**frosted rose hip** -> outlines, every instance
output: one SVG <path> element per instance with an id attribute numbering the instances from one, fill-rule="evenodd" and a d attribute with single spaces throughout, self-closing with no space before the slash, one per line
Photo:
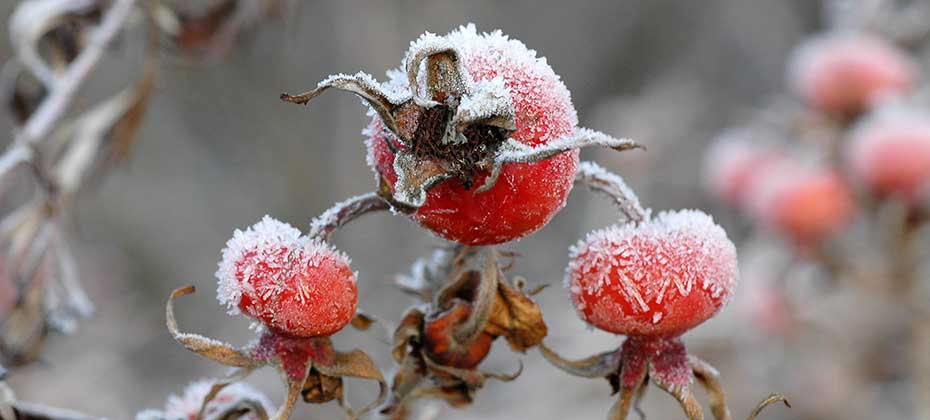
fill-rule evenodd
<path id="1" fill-rule="evenodd" d="M 854 128 L 848 140 L 848 162 L 850 171 L 855 178 L 877 194 L 883 196 L 894 196 L 909 202 L 919 201 L 930 187 L 930 115 L 925 113 L 901 111 L 867 118 Z"/>
<path id="2" fill-rule="evenodd" d="M 579 153 L 576 149 L 539 162 L 506 164 L 497 183 L 488 191 L 476 192 L 477 186 L 481 186 L 487 177 L 487 172 L 478 173 L 468 189 L 457 179 L 446 180 L 428 191 L 426 201 L 412 216 L 415 221 L 443 238 L 470 245 L 485 245 L 503 243 L 531 234 L 546 224 L 563 206 L 572 186 Z M 578 123 L 568 90 L 544 59 L 519 41 L 511 39 L 497 31 L 480 35 L 472 24 L 444 36 L 461 55 L 465 70 L 475 83 L 492 83 L 495 79 L 502 82 L 511 98 L 515 112 L 516 130 L 511 137 L 526 145 L 534 146 L 548 143 L 570 134 Z M 397 175 L 394 169 L 394 155 L 385 143 L 390 140 L 396 148 L 402 147 L 395 136 L 385 129 L 379 117 L 375 116 L 365 133 L 368 137 L 369 164 L 392 184 L 396 183 Z M 410 91 L 403 71 L 389 72 L 388 86 L 398 92 Z"/>
<path id="3" fill-rule="evenodd" d="M 916 66 L 908 55 L 893 45 L 881 39 L 862 34 L 826 34 L 811 38 L 796 48 L 789 63 L 789 82 L 794 92 L 811 105 L 827 112 L 842 115 L 854 115 L 864 110 L 885 96 L 907 93 L 913 89 L 917 75 Z"/>
<path id="4" fill-rule="evenodd" d="M 673 336 L 693 328 L 717 313 L 733 294 L 737 276 L 736 249 L 724 231 L 705 213 L 693 209 L 662 213 L 638 226 L 629 225 L 615 226 L 592 232 L 572 249 L 566 280 L 574 304 L 583 320 L 604 331 L 633 336 Z"/>
<path id="5" fill-rule="evenodd" d="M 839 174 L 828 168 L 812 168 L 785 163 L 766 172 L 764 179 L 750 198 L 753 216 L 764 225 L 786 234 L 800 243 L 811 244 L 824 239 L 844 229 L 850 222 L 854 214 L 855 206 L 850 188 Z"/>
<path id="6" fill-rule="evenodd" d="M 319 240 L 302 237 L 299 231 L 289 225 L 266 216 L 263 220 L 244 231 L 237 230 L 225 249 L 217 273 L 219 281 L 218 298 L 234 312 L 238 310 L 262 322 L 271 330 L 287 335 L 303 337 L 329 336 L 344 328 L 354 316 L 357 304 L 357 292 L 355 274 L 351 271 L 348 257 Z"/>

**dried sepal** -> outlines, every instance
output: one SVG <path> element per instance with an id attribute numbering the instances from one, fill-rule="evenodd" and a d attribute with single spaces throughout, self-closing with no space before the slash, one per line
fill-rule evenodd
<path id="1" fill-rule="evenodd" d="M 617 372 L 621 364 L 621 359 L 619 353 L 615 350 L 608 351 L 579 360 L 573 361 L 564 358 L 549 348 L 542 342 L 537 345 L 542 355 L 554 366 L 565 372 L 575 376 L 586 378 L 597 378 L 606 377 Z"/>
<path id="2" fill-rule="evenodd" d="M 190 285 L 173 290 L 166 305 L 166 321 L 169 332 L 178 343 L 193 352 L 224 365 L 233 367 L 250 368 L 261 365 L 246 353 L 227 344 L 196 334 L 180 332 L 174 315 L 173 304 L 175 299 L 195 292 L 194 286 Z"/>
<path id="3" fill-rule="evenodd" d="M 764 409 L 770 405 L 781 402 L 787 407 L 791 407 L 789 400 L 783 395 L 775 393 L 771 394 L 757 405 L 747 418 L 747 420 L 755 420 Z"/>
<path id="4" fill-rule="evenodd" d="M 726 401 L 725 394 L 721 382 L 719 372 L 712 366 L 708 363 L 697 357 L 692 355 L 688 355 L 688 362 L 692 369 L 695 377 L 707 392 L 712 413 L 717 420 L 730 420 L 732 417 Z"/>
<path id="5" fill-rule="evenodd" d="M 402 104 L 410 98 L 392 95 L 383 89 L 377 81 L 369 74 L 363 72 L 359 72 L 354 75 L 341 74 L 332 76 L 320 82 L 316 89 L 296 95 L 283 93 L 279 96 L 282 101 L 305 105 L 328 89 L 333 88 L 355 94 L 368 103 L 377 113 L 388 129 L 395 133 L 399 131 L 394 114 Z"/>
<path id="6" fill-rule="evenodd" d="M 359 418 L 384 402 L 388 392 L 388 385 L 380 371 L 368 355 L 359 349 L 349 352 L 336 352 L 332 364 L 317 363 L 313 366 L 323 375 L 339 379 L 346 377 L 373 380 L 377 382 L 379 387 L 379 393 L 376 399 L 356 412 L 349 407 L 340 396 L 339 400 L 349 417 L 353 419 Z"/>
<path id="7" fill-rule="evenodd" d="M 608 147 L 617 151 L 624 151 L 644 147 L 629 139 L 618 139 L 601 132 L 585 128 L 577 128 L 569 135 L 542 145 L 530 146 L 511 138 L 502 143 L 494 155 L 484 162 L 484 166 L 490 169 L 491 174 L 477 191 L 480 192 L 487 191 L 495 185 L 504 165 L 510 163 L 523 163 L 536 162 L 548 159 L 564 152 L 590 146 L 599 146 Z"/>
<path id="8" fill-rule="evenodd" d="M 394 187 L 393 199 L 403 207 L 418 208 L 424 204 L 429 190 L 443 181 L 455 176 L 444 168 L 441 162 L 434 160 L 417 157 L 414 153 L 404 150 L 397 152 L 394 162 L 394 167 L 397 177 Z"/>

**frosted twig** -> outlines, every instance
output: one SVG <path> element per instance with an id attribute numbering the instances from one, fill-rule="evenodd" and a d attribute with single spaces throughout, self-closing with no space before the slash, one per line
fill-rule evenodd
<path id="1" fill-rule="evenodd" d="M 378 211 L 388 210 L 391 206 L 376 193 L 373 192 L 351 198 L 345 201 L 338 203 L 310 222 L 310 229 L 307 236 L 312 238 L 317 237 L 324 241 L 328 241 L 330 236 L 334 231 L 365 214 Z"/>
<path id="2" fill-rule="evenodd" d="M 90 34 L 88 42 L 78 57 L 70 64 L 65 72 L 53 86 L 49 86 L 49 94 L 25 124 L 10 145 L 7 153 L 25 145 L 33 145 L 45 138 L 51 133 L 63 117 L 76 96 L 77 92 L 101 58 L 106 48 L 117 36 L 131 12 L 136 0 L 115 0 L 103 18 L 101 24 Z"/>
<path id="3" fill-rule="evenodd" d="M 642 207 L 637 196 L 626 184 L 621 177 L 610 172 L 593 162 L 582 162 L 578 165 L 574 182 L 583 184 L 592 190 L 603 194 L 612 199 L 627 220 L 638 224 L 648 219 L 650 212 Z"/>

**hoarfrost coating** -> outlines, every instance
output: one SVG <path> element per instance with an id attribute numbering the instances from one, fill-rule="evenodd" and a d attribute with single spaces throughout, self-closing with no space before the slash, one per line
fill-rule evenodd
<path id="1" fill-rule="evenodd" d="M 660 212 L 656 217 L 641 224 L 613 226 L 593 232 L 571 249 L 566 284 L 582 319 L 601 329 L 619 334 L 636 335 L 660 335 L 681 333 L 699 324 L 717 313 L 734 293 L 737 275 L 736 250 L 724 231 L 705 213 L 695 210 Z"/>

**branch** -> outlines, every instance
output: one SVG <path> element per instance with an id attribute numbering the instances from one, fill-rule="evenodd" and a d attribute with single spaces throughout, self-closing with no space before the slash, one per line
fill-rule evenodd
<path id="1" fill-rule="evenodd" d="M 390 205 L 374 192 L 351 198 L 335 205 L 316 218 L 311 221 L 308 236 L 312 238 L 317 237 L 324 241 L 328 241 L 329 237 L 334 231 L 350 222 L 367 213 L 386 210 L 390 209 Z"/>
<path id="2" fill-rule="evenodd" d="M 131 12 L 136 0 L 115 0 L 112 6 L 103 18 L 101 24 L 90 34 L 88 43 L 81 53 L 69 66 L 67 70 L 53 86 L 48 86 L 50 93 L 26 123 L 10 145 L 7 154 L 18 148 L 23 148 L 34 145 L 49 135 L 61 120 L 73 101 L 78 91 L 93 69 L 100 60 L 106 48 L 117 36 Z"/>

